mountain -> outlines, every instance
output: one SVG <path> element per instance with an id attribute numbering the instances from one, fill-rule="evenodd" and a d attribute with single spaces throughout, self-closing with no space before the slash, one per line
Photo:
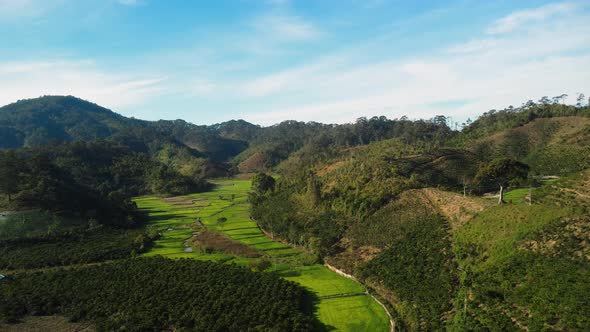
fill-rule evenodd
<path id="1" fill-rule="evenodd" d="M 587 193 L 590 164 L 590 108 L 556 104 L 530 103 L 522 107 L 486 113 L 459 132 L 443 130 L 434 118 L 428 127 L 416 122 L 393 121 L 377 139 L 360 139 L 354 144 L 340 144 L 333 131 L 324 130 L 321 136 L 310 140 L 275 167 L 281 175 L 275 185 L 253 194 L 251 214 L 261 227 L 273 236 L 306 248 L 320 259 L 354 276 L 373 289 L 391 308 L 397 327 L 403 330 L 583 330 L 589 323 L 590 306 L 581 295 L 590 291 L 588 244 L 590 240 L 589 202 Z M 501 187 L 508 192 L 503 197 L 505 204 L 499 204 L 496 195 Z M 367 132 L 375 136 L 379 127 L 371 127 Z M 264 176 L 258 176 L 254 182 L 255 187 Z M 355 129 L 363 128 L 361 120 Z"/>
<path id="2" fill-rule="evenodd" d="M 109 110 L 92 103 L 73 97 L 46 96 L 40 98 L 25 100 L 21 100 L 17 102 L 0 108 L 0 130 L 3 138 L 0 142 L 0 148 L 16 148 L 24 146 L 33 146 L 45 144 L 52 140 L 70 141 L 75 140 L 91 140 L 109 137 L 134 125 L 139 125 L 139 121 L 128 119 Z"/>
<path id="3" fill-rule="evenodd" d="M 135 151 L 156 155 L 163 150 L 165 146 L 173 146 L 178 150 L 185 150 L 194 156 L 208 160 L 210 169 L 223 169 L 228 161 L 242 171 L 253 171 L 273 168 L 304 147 L 312 145 L 322 148 L 326 145 L 349 146 L 363 145 L 373 141 L 405 135 L 411 140 L 416 136 L 432 135 L 433 126 L 443 128 L 439 131 L 440 139 L 450 134 L 448 127 L 429 121 L 390 120 L 384 117 L 360 118 L 355 124 L 333 125 L 310 122 L 286 121 L 267 127 L 261 127 L 242 120 L 234 120 L 209 126 L 192 124 L 182 120 L 170 120 L 148 121 L 125 117 L 93 103 L 71 96 L 46 96 L 38 98 L 23 100 L 0 108 L 0 148 L 13 148 L 41 146 L 53 142 L 109 140 L 119 142 L 128 146 Z"/>
<path id="4" fill-rule="evenodd" d="M 387 306 L 399 330 L 423 331 L 438 330 L 584 330 L 589 326 L 590 260 L 590 106 L 540 102 L 497 111 L 489 111 L 460 130 L 451 130 L 444 115 L 425 120 L 391 119 L 384 117 L 360 118 L 353 123 L 339 125 L 310 122 L 286 121 L 264 128 L 239 119 L 204 127 L 181 120 L 144 121 L 125 117 L 91 103 L 72 97 L 54 96 L 22 101 L 0 108 L 0 135 L 4 149 L 0 151 L 0 191 L 8 198 L 0 201 L 0 209 L 9 211 L 7 218 L 0 215 L 0 267 L 14 269 L 93 263 L 132 257 L 146 252 L 165 231 L 176 237 L 176 222 L 183 210 L 192 224 L 195 210 L 209 211 L 215 206 L 194 196 L 166 198 L 156 204 L 151 198 L 186 194 L 210 189 L 207 178 L 256 171 L 248 197 L 249 215 L 268 236 L 306 251 L 304 266 L 323 262 L 354 276 Z M 167 227 L 158 230 L 142 227 L 144 214 L 130 198 L 146 194 Z M 145 275 L 142 260 L 132 260 L 132 266 L 120 265 L 130 275 Z M 215 229 L 224 231 L 224 223 L 235 216 L 213 214 Z M 216 195 L 223 204 L 235 206 L 234 195 Z M 291 257 L 268 263 L 277 267 L 299 258 Z M 6 306 L 4 321 L 20 317 Z M 294 317 L 310 327 L 311 321 L 293 311 Z M 159 208 L 174 210 L 168 221 Z M 68 317 L 83 317 L 89 313 L 74 311 Z M 248 188 L 239 186 L 244 205 Z M 260 274 L 260 278 L 278 278 L 281 274 Z M 97 271 L 107 273 L 108 264 L 97 266 Z M 206 222 L 189 231 L 212 225 Z M 51 300 L 61 293 L 46 294 Z M 174 264 L 161 261 L 158 266 Z"/>
<path id="5" fill-rule="evenodd" d="M 26 146 L 37 146 L 46 144 L 52 141 L 90 141 L 100 139 L 113 139 L 123 141 L 130 135 L 143 136 L 148 140 L 163 139 L 180 143 L 212 159 L 222 161 L 244 150 L 247 145 L 247 141 L 222 137 L 214 127 L 194 125 L 181 120 L 169 121 L 162 120 L 153 122 L 124 117 L 112 111 L 87 101 L 71 96 L 45 96 L 39 98 L 23 100 L 0 108 L 0 132 L 2 136 L 0 143 L 0 148 L 16 148 Z M 219 124 L 218 128 L 225 128 L 225 124 Z M 249 129 L 258 127 L 249 124 Z"/>

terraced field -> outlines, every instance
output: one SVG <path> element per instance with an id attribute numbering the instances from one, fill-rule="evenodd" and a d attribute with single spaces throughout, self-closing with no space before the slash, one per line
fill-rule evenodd
<path id="1" fill-rule="evenodd" d="M 232 240 L 246 245 L 256 250 L 260 257 L 268 258 L 273 264 L 268 270 L 280 274 L 283 278 L 299 283 L 318 295 L 320 300 L 316 309 L 317 317 L 329 327 L 339 331 L 390 331 L 389 317 L 381 306 L 367 294 L 361 284 L 336 274 L 322 265 L 313 263 L 313 258 L 301 251 L 267 237 L 249 217 L 247 197 L 251 182 L 244 180 L 225 180 L 217 182 L 215 189 L 210 192 L 166 199 L 151 196 L 134 199 L 139 207 L 149 213 L 151 227 L 157 227 L 162 236 L 145 256 L 161 255 L 172 258 L 186 257 L 203 260 L 211 260 L 246 265 L 262 258 L 257 258 L 235 255 L 220 251 L 206 252 L 195 246 L 190 240 L 197 232 L 204 230 L 218 232 L 227 236 Z"/>

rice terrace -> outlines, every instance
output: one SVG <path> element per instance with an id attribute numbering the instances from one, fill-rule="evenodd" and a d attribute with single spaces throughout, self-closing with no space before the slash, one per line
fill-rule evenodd
<path id="1" fill-rule="evenodd" d="M 278 274 L 283 278 L 297 283 L 307 288 L 318 296 L 319 301 L 316 305 L 316 314 L 320 321 L 330 328 L 340 331 L 387 331 L 391 329 L 390 320 L 384 308 L 365 290 L 364 286 L 355 281 L 340 275 L 320 264 L 316 264 L 314 258 L 303 251 L 271 239 L 265 235 L 249 216 L 248 205 L 248 193 L 250 189 L 250 180 L 214 180 L 215 187 L 212 191 L 170 198 L 151 196 L 134 198 L 139 208 L 149 213 L 148 227 L 156 227 L 161 236 L 144 256 L 154 256 L 159 255 L 170 258 L 188 258 L 249 266 L 256 268 L 268 261 L 268 266 L 265 271 Z M 197 241 L 203 233 L 218 235 L 205 237 L 217 241 Z M 240 249 L 240 245 L 247 247 Z"/>

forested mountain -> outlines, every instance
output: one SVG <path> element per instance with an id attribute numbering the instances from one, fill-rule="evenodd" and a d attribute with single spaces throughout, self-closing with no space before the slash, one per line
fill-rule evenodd
<path id="1" fill-rule="evenodd" d="M 132 148 L 141 150 L 152 149 L 158 150 L 160 144 L 169 143 L 183 144 L 201 152 L 201 156 L 210 155 L 215 159 L 231 156 L 236 154 L 243 150 L 244 141 L 235 142 L 230 139 L 221 137 L 213 127 L 194 125 L 181 120 L 169 121 L 162 120 L 154 122 L 127 118 L 95 104 L 70 96 L 46 96 L 38 98 L 19 101 L 0 108 L 0 127 L 3 138 L 0 142 L 2 148 L 19 147 L 30 147 L 43 145 L 57 141 L 90 141 L 100 139 L 111 139 L 119 142 L 128 143 Z M 143 146 L 133 146 L 133 139 L 142 142 Z"/>
<path id="2" fill-rule="evenodd" d="M 537 103 L 528 103 L 519 108 L 488 112 L 459 132 L 451 131 L 444 121 L 434 119 L 425 126 L 418 122 L 392 120 L 393 127 L 377 138 L 341 145 L 335 138 L 344 125 L 316 140 L 310 140 L 277 167 L 281 177 L 276 181 L 269 181 L 264 173 L 255 177 L 251 213 L 261 227 L 273 235 L 306 248 L 320 259 L 352 274 L 377 291 L 390 305 L 400 330 L 513 330 L 524 328 L 535 330 L 582 330 L 590 323 L 590 306 L 580 294 L 590 291 L 588 245 L 590 240 L 587 191 L 590 162 L 590 108 L 584 105 L 570 106 L 547 102 L 546 98 Z M 501 190 L 509 193 L 491 200 L 480 195 Z M 350 127 L 358 130 L 365 123 L 362 119 Z M 564 178 L 549 185 L 547 176 Z M 374 127 L 367 131 L 373 134 L 377 132 Z"/>
<path id="3" fill-rule="evenodd" d="M 522 107 L 487 112 L 460 130 L 452 130 L 444 115 L 425 120 L 391 119 L 384 117 L 360 118 L 354 123 L 338 125 L 288 121 L 264 128 L 239 119 L 209 126 L 195 125 L 181 120 L 153 122 L 126 118 L 94 104 L 72 97 L 44 97 L 0 107 L 0 193 L 7 195 L 0 207 L 12 213 L 0 221 L 0 268 L 15 269 L 93 263 L 136 256 L 146 250 L 158 234 L 142 225 L 142 215 L 129 198 L 139 195 L 169 196 L 207 190 L 212 177 L 254 172 L 249 214 L 268 235 L 305 249 L 319 262 L 325 262 L 354 275 L 386 301 L 399 330 L 583 330 L 590 325 L 590 307 L 583 294 L 590 294 L 589 228 L 590 106 L 581 104 L 573 106 L 560 104 L 561 97 L 525 103 Z M 292 299 L 282 304 L 293 309 L 288 313 L 277 314 L 272 303 L 260 310 L 270 310 L 272 318 L 264 328 L 310 329 L 314 320 L 296 309 L 306 295 L 294 288 Z M 193 311 L 190 316 L 169 315 L 175 326 L 238 329 L 224 316 L 221 326 Z M 42 308 L 44 313 L 65 312 L 74 317 L 89 318 L 108 328 L 118 322 L 106 311 L 87 309 L 84 313 L 62 303 L 60 311 Z M 136 276 L 148 268 L 171 271 L 196 268 L 190 264 L 136 262 L 111 267 Z M 0 313 L 5 320 L 28 313 L 15 311 L 18 304 L 36 310 L 34 298 L 12 303 L 0 302 Z M 59 271 L 46 278 L 61 278 L 72 287 L 85 287 Z M 202 288 L 189 287 L 187 280 L 178 280 L 193 292 L 218 288 L 205 280 Z M 120 319 L 129 322 L 144 316 L 128 309 Z M 26 284 L 18 283 L 6 288 L 10 292 L 29 292 Z M 45 276 L 27 275 L 23 282 L 47 283 Z M 59 292 L 49 287 L 43 299 L 52 302 Z M 109 274 L 109 267 L 75 272 Z M 263 277 L 268 287 L 291 287 Z M 169 321 L 154 320 L 157 326 L 168 326 Z M 68 300 L 90 301 L 70 294 Z M 243 296 L 235 298 L 241 303 L 248 303 Z M 216 272 L 217 267 L 203 266 Z"/>

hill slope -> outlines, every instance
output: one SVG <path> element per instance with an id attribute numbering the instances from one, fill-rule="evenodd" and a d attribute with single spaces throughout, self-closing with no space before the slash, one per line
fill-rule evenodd
<path id="1" fill-rule="evenodd" d="M 496 156 L 506 156 L 527 163 L 535 173 L 545 175 L 563 175 L 582 170 L 590 165 L 590 118 L 586 117 L 573 116 L 571 117 L 540 118 L 518 127 L 505 130 L 476 140 L 468 144 L 468 148 L 482 159 L 490 159 Z"/>
<path id="2" fill-rule="evenodd" d="M 71 96 L 46 96 L 38 98 L 19 101 L 0 108 L 0 148 L 15 148 L 45 145 L 52 141 L 91 141 L 99 139 L 110 139 L 126 143 L 132 147 L 151 148 L 154 141 L 164 141 L 171 144 L 184 145 L 215 161 L 223 161 L 239 153 L 247 147 L 247 141 L 229 138 L 227 128 L 233 128 L 238 126 L 220 124 L 215 126 L 198 126 L 181 120 L 169 121 L 162 120 L 154 122 L 125 117 L 93 103 Z M 258 127 L 244 122 L 240 122 L 246 131 L 255 131 Z M 217 131 L 224 129 L 224 138 Z"/>

